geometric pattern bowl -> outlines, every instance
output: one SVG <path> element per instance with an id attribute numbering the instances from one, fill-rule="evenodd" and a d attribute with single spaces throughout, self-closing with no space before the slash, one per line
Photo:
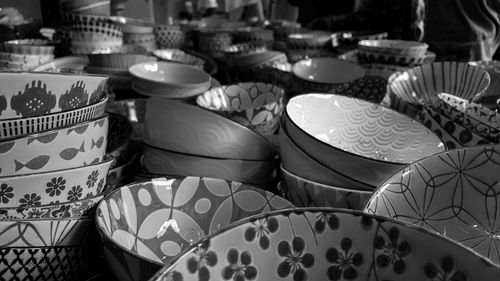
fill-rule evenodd
<path id="1" fill-rule="evenodd" d="M 104 156 L 106 149 L 106 139 L 108 132 L 108 115 L 97 119 L 58 129 L 35 134 L 31 134 L 20 138 L 4 140 L 0 140 L 0 176 L 7 176 L 18 175 L 36 172 L 47 172 L 61 169 L 74 168 L 91 162 L 98 158 L 99 162 Z"/>
<path id="2" fill-rule="evenodd" d="M 295 209 L 274 212 L 249 218 L 213 235 L 193 246 L 175 261 L 158 272 L 152 280 L 160 281 L 175 280 L 264 280 L 268 281 L 289 280 L 350 280 L 365 281 L 400 280 L 415 281 L 448 280 L 498 280 L 500 269 L 467 249 L 423 229 L 410 226 L 391 220 L 360 213 L 355 211 L 328 209 Z"/>
<path id="3" fill-rule="evenodd" d="M 429 157 L 415 163 L 400 171 L 380 185 L 366 206 L 365 211 L 371 213 L 389 217 L 422 227 L 441 234 L 458 242 L 490 260 L 495 264 L 500 265 L 500 242 L 498 238 L 500 234 L 500 184 L 500 177 L 498 171 L 500 167 L 500 146 L 494 145 L 485 145 L 452 150 Z"/>
<path id="4" fill-rule="evenodd" d="M 160 268 L 164 263 L 168 263 L 181 252 L 208 235 L 237 221 L 253 215 L 294 206 L 284 199 L 272 193 L 240 183 L 211 178 L 187 177 L 185 178 L 158 178 L 125 186 L 108 195 L 98 206 L 96 217 L 98 228 L 104 242 L 105 247 L 108 247 L 107 257 L 113 271 L 118 276 L 129 276 L 120 280 L 147 280 L 155 271 L 144 271 L 145 268 L 153 267 Z M 131 267 L 127 260 L 139 262 L 137 267 Z"/>

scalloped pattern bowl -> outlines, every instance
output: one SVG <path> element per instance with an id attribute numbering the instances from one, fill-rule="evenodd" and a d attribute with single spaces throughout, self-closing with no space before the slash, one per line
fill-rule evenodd
<path id="1" fill-rule="evenodd" d="M 125 186 L 108 195 L 99 205 L 96 214 L 97 225 L 103 241 L 106 256 L 114 274 L 122 280 L 146 280 L 165 263 L 169 263 L 173 258 L 186 249 L 206 236 L 237 221 L 252 215 L 292 207 L 291 203 L 273 193 L 257 188 L 236 182 L 212 178 L 195 177 L 175 178 L 158 178 Z"/>

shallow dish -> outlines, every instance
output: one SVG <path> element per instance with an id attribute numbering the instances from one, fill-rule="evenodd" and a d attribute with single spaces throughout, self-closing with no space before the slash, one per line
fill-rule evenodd
<path id="1" fill-rule="evenodd" d="M 498 266 L 500 262 L 500 255 L 496 249 L 500 246 L 497 238 L 500 233 L 498 226 L 500 218 L 500 206 L 496 203 L 500 195 L 496 192 L 499 180 L 498 169 L 498 161 L 500 154 L 500 146 L 492 145 L 485 145 L 451 150 L 423 159 L 398 172 L 381 184 L 366 206 L 364 211 L 394 218 L 441 234 L 456 241 L 464 246 L 489 259 Z"/>
<path id="2" fill-rule="evenodd" d="M 37 172 L 38 173 L 70 168 L 75 168 L 92 162 L 96 160 L 101 162 L 106 150 L 108 131 L 109 117 L 105 116 L 93 120 L 61 128 L 28 135 L 12 139 L 0 140 L 0 176 L 7 176 L 19 175 Z"/>
<path id="3" fill-rule="evenodd" d="M 179 49 L 159 49 L 152 52 L 158 58 L 162 60 L 181 63 L 184 64 L 195 66 L 201 69 L 205 69 L 204 68 L 205 61 L 202 59 L 195 56 L 189 54 Z"/>
<path id="4" fill-rule="evenodd" d="M 178 254 L 209 234 L 213 233 L 237 221 L 252 215 L 292 207 L 291 203 L 276 195 L 258 188 L 235 182 L 212 178 L 195 177 L 177 178 L 158 178 L 125 186 L 107 196 L 105 200 L 99 204 L 96 216 L 98 228 L 103 240 L 107 258 L 115 275 L 123 280 L 146 280 L 164 264 L 169 262 Z"/>
<path id="5" fill-rule="evenodd" d="M 362 77 L 366 74 L 365 73 L 361 66 L 350 62 L 331 58 L 312 58 L 310 59 L 306 59 L 295 63 L 292 68 L 292 71 L 295 76 L 301 79 L 309 82 L 325 84 L 339 84 L 349 82 Z"/>

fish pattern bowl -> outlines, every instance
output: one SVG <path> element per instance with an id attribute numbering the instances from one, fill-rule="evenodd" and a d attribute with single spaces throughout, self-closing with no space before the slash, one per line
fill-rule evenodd
<path id="1" fill-rule="evenodd" d="M 177 255 L 206 236 L 219 230 L 237 221 L 252 215 L 292 207 L 290 202 L 270 192 L 240 183 L 220 179 L 195 177 L 175 178 L 158 178 L 125 186 L 111 193 L 99 204 L 96 214 L 97 225 L 103 241 L 106 256 L 114 274 L 122 280 L 146 280 L 154 274 L 163 264 L 167 264 Z"/>
<path id="2" fill-rule="evenodd" d="M 452 239 L 464 246 L 487 258 L 498 266 L 500 262 L 500 253 L 496 250 L 500 247 L 499 234 L 500 207 L 497 203 L 500 196 L 498 189 L 499 177 L 497 173 L 500 161 L 500 147 L 496 145 L 482 145 L 456 149 L 434 155 L 414 163 L 398 172 L 381 184 L 365 207 L 364 211 L 392 218 L 430 230 Z"/>
<path id="3" fill-rule="evenodd" d="M 151 280 L 157 281 L 178 280 L 262 280 L 275 281 L 287 279 L 292 280 L 406 280 L 410 281 L 433 280 L 497 280 L 500 273 L 500 269 L 469 250 L 453 242 L 422 229 L 391 220 L 347 210 L 323 209 L 297 209 L 279 211 L 249 218 L 206 238 L 192 247 L 156 274 Z"/>

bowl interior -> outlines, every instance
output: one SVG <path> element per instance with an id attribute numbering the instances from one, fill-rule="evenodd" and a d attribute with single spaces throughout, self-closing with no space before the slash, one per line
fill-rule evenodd
<path id="1" fill-rule="evenodd" d="M 124 250 L 151 262 L 158 263 L 168 262 L 182 251 L 206 236 L 248 216 L 291 207 L 291 203 L 284 199 L 269 192 L 236 182 L 210 178 L 187 177 L 185 178 L 157 178 L 150 181 L 129 185 L 117 190 L 109 196 L 98 206 L 97 217 L 98 226 L 103 235 Z"/>
<path id="2" fill-rule="evenodd" d="M 393 110 L 384 107 L 380 105 L 357 99 L 338 95 L 322 94 L 308 94 L 292 98 L 286 107 L 286 111 L 291 121 L 313 139 L 318 140 L 331 146 L 351 153 L 378 160 L 402 163 L 410 163 L 427 156 L 443 151 L 445 147 L 439 138 L 424 126 L 418 122 Z"/>
<path id="3" fill-rule="evenodd" d="M 363 77 L 365 73 L 362 67 L 356 64 L 346 61 L 330 58 L 313 58 L 302 60 L 294 64 L 292 70 L 295 75 L 300 78 L 311 82 L 333 84 L 348 82 Z"/>
<path id="4" fill-rule="evenodd" d="M 195 67 L 176 63 L 160 62 L 148 62 L 134 65 L 129 68 L 129 72 L 133 75 L 140 78 L 160 83 L 182 85 L 188 85 L 206 83 L 210 81 L 210 75 Z"/>

